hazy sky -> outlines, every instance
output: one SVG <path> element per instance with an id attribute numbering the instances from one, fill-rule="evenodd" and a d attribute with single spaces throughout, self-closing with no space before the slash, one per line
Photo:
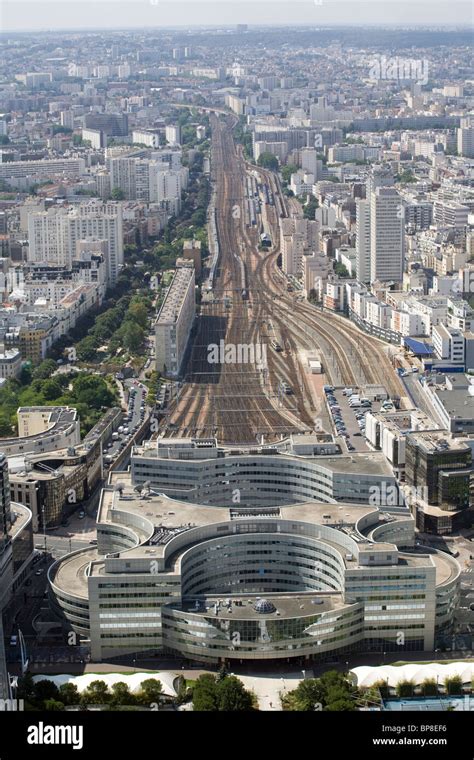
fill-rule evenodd
<path id="1" fill-rule="evenodd" d="M 468 26 L 472 23 L 473 3 L 469 1 L 431 0 L 301 0 L 215 0 L 209 3 L 197 0 L 74 0 L 1 0 L 0 26 L 3 31 L 62 29 L 82 29 L 209 25 L 230 25 L 238 23 L 259 24 L 326 24 L 359 25 L 442 26 L 453 25 Z"/>

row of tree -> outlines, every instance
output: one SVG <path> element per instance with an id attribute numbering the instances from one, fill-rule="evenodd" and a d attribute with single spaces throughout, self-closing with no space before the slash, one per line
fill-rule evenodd
<path id="1" fill-rule="evenodd" d="M 80 692 L 75 684 L 70 682 L 57 687 L 52 680 L 45 679 L 34 682 L 31 674 L 26 674 L 19 682 L 17 697 L 25 701 L 26 710 L 51 710 L 56 711 L 63 710 L 68 706 L 79 706 L 85 708 L 92 705 L 110 706 L 112 708 L 120 706 L 140 706 L 152 709 L 157 709 L 163 697 L 162 683 L 158 679 L 152 678 L 143 680 L 138 691 L 132 693 L 126 682 L 117 682 L 109 688 L 105 681 L 99 679 L 91 682 L 87 688 Z"/>

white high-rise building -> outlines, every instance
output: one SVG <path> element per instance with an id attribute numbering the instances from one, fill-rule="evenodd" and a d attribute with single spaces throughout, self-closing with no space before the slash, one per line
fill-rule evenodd
<path id="1" fill-rule="evenodd" d="M 356 201 L 356 277 L 359 282 L 366 283 L 370 283 L 370 269 L 371 265 L 370 248 L 371 231 L 370 216 L 370 200 L 364 199 L 360 199 Z"/>
<path id="2" fill-rule="evenodd" d="M 168 144 L 173 145 L 179 145 L 181 142 L 181 127 L 178 125 L 168 125 L 165 129 L 165 136 Z"/>
<path id="3" fill-rule="evenodd" d="M 155 325 L 156 367 L 157 371 L 175 377 L 180 373 L 195 315 L 195 270 L 192 261 L 187 261 L 185 266 L 177 268 L 172 282 L 161 307 Z"/>
<path id="4" fill-rule="evenodd" d="M 71 249 L 75 254 L 77 250 L 76 242 L 85 240 L 94 241 L 107 240 L 107 253 L 106 260 L 108 281 L 110 285 L 115 283 L 123 263 L 123 243 L 122 210 L 121 204 L 112 202 L 106 203 L 92 201 L 88 203 L 81 204 L 70 213 L 70 241 Z"/>
<path id="5" fill-rule="evenodd" d="M 377 187 L 370 195 L 370 261 L 371 265 L 370 278 L 371 283 L 377 280 L 385 282 L 390 281 L 401 282 L 403 278 L 404 244 L 404 226 L 403 213 L 401 213 L 401 199 L 397 191 L 391 187 Z"/>
<path id="6" fill-rule="evenodd" d="M 110 174 L 110 186 L 112 191 L 116 189 L 123 191 L 123 196 L 127 199 L 136 199 L 136 167 L 137 159 L 130 157 L 118 157 L 109 159 L 108 163 Z"/>
<path id="7" fill-rule="evenodd" d="M 301 163 L 301 167 L 304 172 L 314 175 L 315 181 L 320 180 L 322 175 L 322 161 L 317 159 L 317 152 L 315 148 L 302 148 L 300 153 Z"/>
<path id="8" fill-rule="evenodd" d="M 67 267 L 71 266 L 72 258 L 68 244 L 67 213 L 65 209 L 53 208 L 47 212 L 32 213 L 28 215 L 28 237 L 29 243 L 28 262 Z"/>
<path id="9" fill-rule="evenodd" d="M 104 203 L 96 201 L 89 201 L 71 210 L 61 209 L 52 209 L 47 212 L 33 213 L 28 216 L 28 230 L 29 244 L 28 261 L 50 265 L 71 267 L 72 261 L 77 254 L 79 241 L 106 241 L 106 255 L 107 279 L 109 284 L 114 284 L 123 263 L 123 246 L 122 213 L 121 205 L 116 203 Z"/>
<path id="10" fill-rule="evenodd" d="M 461 119 L 461 125 L 457 132 L 457 146 L 458 154 L 465 157 L 470 158 L 474 158 L 474 121 L 469 118 Z"/>
<path id="11" fill-rule="evenodd" d="M 300 219 L 294 218 L 286 218 L 280 220 L 280 228 L 282 259 L 282 269 L 287 274 L 296 274 L 303 271 L 303 259 L 305 254 L 309 254 L 315 251 L 319 251 L 320 237 L 319 230 L 320 232 L 319 222 L 315 220 Z"/>

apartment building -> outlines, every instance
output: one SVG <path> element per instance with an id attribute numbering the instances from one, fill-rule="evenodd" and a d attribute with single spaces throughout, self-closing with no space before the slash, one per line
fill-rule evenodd
<path id="1" fill-rule="evenodd" d="M 181 369 L 195 315 L 195 271 L 193 263 L 189 262 L 190 266 L 183 266 L 176 269 L 173 279 L 163 302 L 155 323 L 156 367 L 158 372 L 174 377 L 179 376 Z"/>

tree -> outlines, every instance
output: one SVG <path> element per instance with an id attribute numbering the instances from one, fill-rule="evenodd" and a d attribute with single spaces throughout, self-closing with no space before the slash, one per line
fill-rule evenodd
<path id="1" fill-rule="evenodd" d="M 43 702 L 49 699 L 57 699 L 59 695 L 59 691 L 57 685 L 52 681 L 47 679 L 43 679 L 36 682 L 34 688 L 35 701 L 39 702 Z"/>
<path id="2" fill-rule="evenodd" d="M 342 673 L 335 671 L 326 671 L 319 679 L 306 679 L 300 682 L 297 688 L 281 697 L 282 705 L 284 710 L 305 711 L 312 711 L 316 709 L 322 709 L 330 711 L 354 710 L 357 691 Z"/>
<path id="3" fill-rule="evenodd" d="M 346 278 L 350 277 L 349 271 L 347 269 L 341 262 L 336 262 L 334 268 L 335 274 L 342 278 Z"/>
<path id="4" fill-rule="evenodd" d="M 112 189 L 111 194 L 112 199 L 117 201 L 124 200 L 125 196 L 124 191 L 120 188 L 116 187 Z"/>
<path id="5" fill-rule="evenodd" d="M 102 377 L 80 373 L 73 379 L 73 393 L 76 401 L 87 405 L 93 409 L 99 409 L 112 406 L 115 397 Z"/>
<path id="6" fill-rule="evenodd" d="M 414 682 L 407 680 L 401 681 L 397 684 L 396 689 L 397 696 L 401 698 L 406 697 L 412 697 L 414 693 Z"/>
<path id="7" fill-rule="evenodd" d="M 312 197 L 303 207 L 303 216 L 308 219 L 313 220 L 315 219 L 315 211 L 320 206 L 316 198 Z"/>
<path id="8" fill-rule="evenodd" d="M 292 174 L 297 172 L 298 168 L 297 166 L 290 164 L 281 167 L 281 174 L 284 181 L 284 182 L 289 183 Z"/>
<path id="9" fill-rule="evenodd" d="M 253 698 L 251 693 L 246 689 L 241 681 L 236 676 L 226 676 L 216 684 L 217 703 L 219 711 L 251 711 L 253 708 Z"/>
<path id="10" fill-rule="evenodd" d="M 288 696 L 292 695 L 294 700 L 294 707 L 289 708 L 300 711 L 314 711 L 317 704 L 321 704 L 323 700 L 323 691 L 319 679 L 306 679 L 301 681 L 297 688 L 291 692 L 288 693 Z"/>
<path id="11" fill-rule="evenodd" d="M 146 306 L 143 300 L 136 299 L 131 302 L 126 315 L 125 319 L 128 321 L 134 322 L 142 328 L 144 329 L 147 327 L 148 319 L 148 311 Z"/>
<path id="12" fill-rule="evenodd" d="M 44 359 L 35 369 L 32 374 L 32 380 L 42 380 L 50 378 L 52 374 L 56 371 L 57 367 L 56 362 L 52 359 Z"/>
<path id="13" fill-rule="evenodd" d="M 140 690 L 137 696 L 137 700 L 140 704 L 149 706 L 153 704 L 158 704 L 163 694 L 163 690 L 161 682 L 158 679 L 151 678 L 141 681 Z"/>
<path id="14" fill-rule="evenodd" d="M 62 711 L 66 708 L 63 702 L 53 699 L 49 699 L 44 701 L 44 709 L 47 711 Z"/>
<path id="15" fill-rule="evenodd" d="M 27 702 L 30 703 L 34 702 L 35 698 L 35 685 L 32 674 L 28 671 L 25 675 L 19 678 L 18 683 L 17 695 L 19 699 L 23 699 Z"/>
<path id="16" fill-rule="evenodd" d="M 425 679 L 421 685 L 422 691 L 423 696 L 436 696 L 438 693 L 438 685 L 435 679 Z"/>
<path id="17" fill-rule="evenodd" d="M 90 361 L 96 358 L 98 344 L 97 340 L 94 336 L 90 335 L 82 339 L 76 346 L 76 354 L 79 361 Z"/>
<path id="18" fill-rule="evenodd" d="M 127 684 L 123 682 L 118 682 L 113 684 L 111 688 L 112 692 L 111 704 L 114 706 L 123 705 L 134 705 L 136 701 L 135 695 L 132 694 Z"/>
<path id="19" fill-rule="evenodd" d="M 55 378 L 50 378 L 52 379 L 45 380 L 42 386 L 42 393 L 46 401 L 53 401 L 62 395 L 62 388 L 60 382 Z"/>
<path id="20" fill-rule="evenodd" d="M 271 153 L 267 152 L 262 152 L 259 156 L 257 163 L 261 167 L 274 171 L 278 170 L 279 162 L 277 157 Z"/>
<path id="21" fill-rule="evenodd" d="M 462 688 L 463 684 L 461 676 L 453 676 L 445 679 L 445 683 L 446 691 L 448 695 L 457 695 L 462 694 Z"/>
<path id="22" fill-rule="evenodd" d="M 81 699 L 81 704 L 85 705 L 92 704 L 107 704 L 111 701 L 111 696 L 106 682 L 102 680 L 95 680 L 89 684 L 86 690 L 82 692 Z"/>
<path id="23" fill-rule="evenodd" d="M 122 332 L 122 340 L 124 348 L 132 352 L 136 352 L 141 348 L 146 334 L 141 326 L 132 322 L 125 322 Z"/>
<path id="24" fill-rule="evenodd" d="M 225 663 L 223 663 L 220 668 L 217 677 L 217 683 L 218 683 L 224 679 L 228 674 L 228 669 Z"/>
<path id="25" fill-rule="evenodd" d="M 80 695 L 77 686 L 71 682 L 63 684 L 59 687 L 59 697 L 62 702 L 66 705 L 76 705 L 80 703 Z"/>
<path id="26" fill-rule="evenodd" d="M 410 170 L 406 169 L 399 176 L 399 180 L 401 184 L 406 184 L 415 183 L 416 179 L 412 172 Z"/>
<path id="27" fill-rule="evenodd" d="M 202 674 L 197 680 L 193 689 L 193 711 L 218 711 L 218 700 L 216 686 L 216 681 L 214 676 L 210 674 Z"/>

